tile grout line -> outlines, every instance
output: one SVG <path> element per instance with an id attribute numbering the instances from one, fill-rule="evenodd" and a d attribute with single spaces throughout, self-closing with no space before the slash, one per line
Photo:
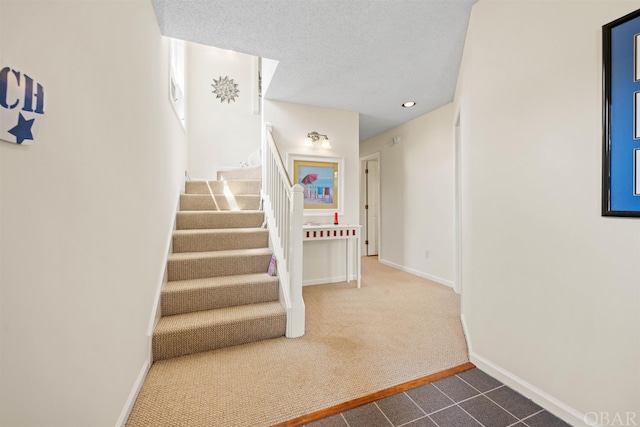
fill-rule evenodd
<path id="1" fill-rule="evenodd" d="M 482 423 L 471 414 L 467 411 L 461 406 L 459 404 L 473 399 L 478 397 L 483 396 L 498 407 L 505 411 L 507 413 L 515 418 L 517 423 L 520 419 L 503 408 L 495 402 L 485 394 L 506 386 L 502 383 L 498 386 L 484 392 L 479 389 L 463 379 L 456 373 L 455 377 L 459 379 L 480 394 L 475 395 L 457 402 L 454 401 L 454 405 L 444 408 L 434 412 L 439 412 L 452 406 L 456 406 L 478 423 L 480 426 L 485 427 Z M 452 401 L 454 400 L 444 392 L 434 384 L 433 384 L 435 388 L 446 396 Z"/>
<path id="2" fill-rule="evenodd" d="M 467 414 L 480 425 L 480 426 L 485 427 L 484 424 L 483 424 L 471 414 L 462 407 L 456 404 L 461 410 Z"/>
<path id="3" fill-rule="evenodd" d="M 429 416 L 427 414 L 428 419 L 432 422 L 433 422 L 436 427 L 440 427 L 440 425 L 434 420 Z"/>
<path id="4" fill-rule="evenodd" d="M 500 383 L 500 385 L 484 392 L 481 391 L 481 390 L 474 386 L 470 383 L 465 380 L 457 374 L 455 376 L 465 383 L 474 389 L 479 393 L 482 395 L 486 395 L 485 394 L 506 386 L 502 383 Z"/>
<path id="5" fill-rule="evenodd" d="M 547 410 L 543 408 L 539 411 L 535 412 L 535 413 L 528 416 L 520 420 L 523 424 L 528 427 L 529 426 L 526 422 L 527 419 L 534 417 L 534 416 L 546 411 Z"/>
<path id="6" fill-rule="evenodd" d="M 377 405 L 377 401 L 375 401 L 373 402 L 375 406 L 390 424 L 391 426 L 392 427 L 396 426 L 395 425 L 386 415 L 382 409 Z"/>
<path id="7" fill-rule="evenodd" d="M 433 383 L 428 383 L 434 386 L 434 388 L 452 402 L 452 404 L 434 411 L 429 414 L 409 396 L 406 392 L 401 392 L 404 394 L 426 415 L 421 417 L 420 417 L 403 424 L 403 426 L 407 424 L 426 417 L 435 424 L 439 427 L 439 426 L 430 416 L 430 415 L 458 405 L 455 401 L 440 389 Z M 374 402 L 375 406 L 383 415 L 391 425 L 395 427 L 395 426 L 377 404 L 375 400 Z M 345 411 L 340 413 L 341 416 L 346 423 L 347 427 L 351 427 L 344 415 Z M 460 402 L 466 401 L 478 396 L 478 394 L 469 398 L 465 399 Z M 478 393 L 482 394 L 479 390 L 472 386 Z"/>
<path id="8" fill-rule="evenodd" d="M 542 409 L 527 416 L 523 418 L 517 416 L 496 402 L 485 394 L 492 392 L 501 388 L 505 387 L 515 392 L 515 390 L 511 389 L 502 383 L 501 385 L 485 392 L 480 392 L 480 390 L 475 387 L 456 374 L 461 380 L 473 388 L 477 390 L 485 397 L 490 401 L 496 405 L 515 418 L 517 421 L 511 425 L 518 424 L 516 423 L 533 416 L 544 410 Z M 535 405 L 538 406 L 540 405 Z"/>
<path id="9" fill-rule="evenodd" d="M 401 393 L 403 394 L 421 411 L 424 415 L 417 418 L 413 420 L 412 420 L 395 427 L 401 427 L 414 422 L 423 418 L 428 417 L 428 415 L 420 405 L 418 405 L 405 391 Z"/>
<path id="10" fill-rule="evenodd" d="M 427 414 L 428 419 L 432 422 L 433 422 L 436 427 L 440 427 L 440 425 L 432 418 L 428 415 Z"/>
<path id="11" fill-rule="evenodd" d="M 425 418 L 429 418 L 428 415 L 424 414 L 426 415 L 421 416 L 417 418 L 406 422 L 394 427 L 402 427 L 408 425 L 417 421 Z"/>
<path id="12" fill-rule="evenodd" d="M 347 427 L 351 427 L 350 425 L 346 419 L 346 417 L 344 415 L 344 411 L 340 413 L 341 416 L 345 423 Z"/>
<path id="13" fill-rule="evenodd" d="M 437 427 L 441 426 L 430 416 L 456 406 L 472 419 L 477 422 L 480 427 L 486 427 L 482 423 L 459 404 L 469 401 L 478 397 L 483 396 L 492 404 L 501 409 L 514 418 L 516 420 L 506 427 L 513 427 L 520 423 L 527 427 L 530 427 L 525 421 L 547 410 L 542 408 L 522 418 L 515 415 L 498 403 L 486 395 L 501 388 L 510 389 L 506 385 L 502 383 L 498 386 L 490 389 L 484 392 L 456 374 L 455 376 L 478 393 L 470 397 L 461 400 L 457 402 L 435 384 L 435 382 L 430 383 L 434 388 L 453 403 L 428 414 L 406 391 L 402 392 L 424 415 L 418 417 L 397 426 L 392 422 L 382 409 L 378 406 L 377 401 L 372 402 L 392 427 L 403 427 L 425 418 L 432 422 Z M 347 411 L 339 413 L 345 423 L 346 427 L 351 427 L 344 414 Z"/>
<path id="14" fill-rule="evenodd" d="M 535 414 L 536 413 L 540 412 L 539 411 L 534 413 L 534 414 L 531 414 L 524 418 L 521 418 L 512 413 L 508 410 L 502 406 L 498 403 L 493 400 L 488 396 L 485 396 L 488 400 L 496 405 L 512 416 L 517 420 L 516 423 Z"/>
<path id="15" fill-rule="evenodd" d="M 434 387 L 435 388 L 452 402 L 455 406 L 456 402 L 444 392 L 438 387 L 434 384 L 436 383 L 432 383 L 432 384 Z M 443 408 L 441 409 L 432 413 L 434 413 L 447 408 Z M 454 405 L 449 405 L 452 406 Z"/>
<path id="16" fill-rule="evenodd" d="M 412 397 L 408 395 L 405 390 L 404 394 L 422 411 L 425 415 L 414 420 L 401 425 L 397 427 L 401 427 L 421 419 L 426 418 L 432 422 L 436 427 L 440 427 L 438 423 L 434 420 L 431 417 L 423 408 L 414 401 Z M 434 388 L 450 400 L 452 400 L 451 398 L 441 391 L 441 390 L 434 386 Z M 447 406 L 447 408 L 449 408 L 455 405 L 455 401 L 453 405 Z M 443 409 L 440 409 L 440 410 L 432 412 L 432 414 L 438 412 Z M 433 383 L 429 384 L 433 385 Z"/>
<path id="17" fill-rule="evenodd" d="M 432 384 L 435 388 L 453 402 L 453 405 L 448 406 L 437 411 L 432 412 L 432 414 L 443 411 L 444 410 L 456 406 L 466 413 L 481 426 L 484 427 L 484 425 L 460 406 L 458 403 L 464 402 L 472 399 L 483 394 L 478 389 L 472 386 L 462 379 L 455 375 L 457 377 L 465 383 L 471 387 L 477 392 L 481 394 L 475 395 L 466 399 L 461 400 L 460 402 L 456 402 L 448 395 L 439 388 L 433 382 Z"/>
<path id="18" fill-rule="evenodd" d="M 428 415 L 424 409 L 419 405 L 415 401 L 412 397 L 407 394 L 406 391 L 402 393 L 417 407 L 422 411 L 425 416 Z"/>

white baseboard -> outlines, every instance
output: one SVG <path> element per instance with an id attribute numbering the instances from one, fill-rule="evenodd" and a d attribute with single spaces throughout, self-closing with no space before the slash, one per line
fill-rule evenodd
<path id="1" fill-rule="evenodd" d="M 120 416 L 116 424 L 116 427 L 124 427 L 126 423 L 136 401 L 138 395 L 146 378 L 148 372 L 150 367 L 149 361 L 145 360 L 131 391 L 124 406 Z"/>
<path id="2" fill-rule="evenodd" d="M 470 361 L 478 368 L 524 396 L 530 399 L 564 421 L 575 427 L 602 427 L 591 421 L 587 423 L 585 415 L 572 408 L 510 372 L 502 368 L 488 360 L 472 352 L 469 345 Z"/>
<path id="3" fill-rule="evenodd" d="M 149 361 L 153 360 L 151 340 L 154 330 L 162 315 L 160 302 L 161 298 L 161 293 L 164 287 L 168 282 L 168 271 L 167 267 L 169 255 L 172 253 L 173 235 L 176 228 L 177 214 L 179 211 L 180 196 L 179 195 L 175 205 L 175 211 L 173 217 L 172 225 L 166 240 L 165 249 L 158 280 L 153 302 L 153 306 L 147 330 L 148 343 Z"/>
<path id="4" fill-rule="evenodd" d="M 435 276 L 404 266 L 379 258 L 379 262 L 389 266 L 409 273 L 432 281 L 449 287 L 454 288 L 454 283 L 450 280 L 445 279 Z"/>
<path id="5" fill-rule="evenodd" d="M 467 344 L 468 353 L 471 355 L 473 352 L 471 345 L 471 341 L 469 335 L 468 329 L 466 321 L 464 314 L 461 314 L 461 323 L 463 330 L 464 337 Z"/>
<path id="6" fill-rule="evenodd" d="M 332 283 L 345 282 L 346 277 L 343 275 L 339 276 L 324 278 L 308 280 L 303 280 L 303 286 L 307 286 L 325 284 Z M 354 282 L 357 280 L 357 276 L 354 274 L 350 276 L 350 281 Z"/>

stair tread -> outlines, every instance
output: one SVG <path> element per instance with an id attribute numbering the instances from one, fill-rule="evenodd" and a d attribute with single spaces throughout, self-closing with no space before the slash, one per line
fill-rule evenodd
<path id="1" fill-rule="evenodd" d="M 279 301 L 252 304 L 201 311 L 161 317 L 154 331 L 154 335 L 161 335 L 165 334 L 178 333 L 185 330 L 189 330 L 214 327 L 216 325 L 240 322 L 244 320 L 265 318 L 275 316 L 285 315 L 285 311 Z"/>
<path id="2" fill-rule="evenodd" d="M 206 183 L 209 183 L 209 186 L 217 186 L 222 184 L 226 184 L 228 186 L 240 186 L 245 184 L 250 185 L 261 185 L 262 182 L 261 179 L 237 179 L 227 180 L 221 179 L 223 180 L 197 180 L 187 181 L 186 184 L 187 187 L 197 185 L 202 185 L 206 186 Z"/>
<path id="3" fill-rule="evenodd" d="M 185 229 L 210 229 L 237 228 L 250 226 L 259 227 L 264 223 L 264 212 L 259 210 L 238 210 L 234 211 L 226 210 L 182 210 L 177 213 L 176 220 L 176 229 L 180 230 Z"/>
<path id="4" fill-rule="evenodd" d="M 213 195 L 217 197 L 224 198 L 228 197 L 233 198 L 243 197 L 252 198 L 257 198 L 261 195 L 252 193 L 244 194 L 237 194 L 215 193 L 214 191 Z M 203 193 L 183 193 L 179 196 L 186 197 L 201 198 L 212 198 L 210 193 L 201 194 Z"/>
<path id="5" fill-rule="evenodd" d="M 211 183 L 216 182 L 228 182 L 226 183 L 238 182 L 242 183 L 243 182 L 248 182 L 252 183 L 261 182 L 261 180 L 259 179 L 234 179 L 232 180 L 194 180 L 188 181 L 186 182 L 195 183 L 202 183 L 207 182 Z"/>
<path id="6" fill-rule="evenodd" d="M 180 211 L 191 210 L 191 211 L 210 210 L 222 210 L 227 211 L 250 210 L 257 210 L 260 206 L 261 196 L 258 194 L 239 194 L 235 195 L 217 194 L 212 198 L 210 193 L 206 192 L 205 194 L 201 193 L 196 194 L 184 193 L 180 195 Z"/>
<path id="7" fill-rule="evenodd" d="M 226 250 L 214 251 L 192 252 L 173 253 L 169 255 L 169 261 L 176 261 L 205 258 L 219 258 L 239 256 L 248 256 L 255 255 L 259 256 L 272 254 L 272 250 L 269 248 L 254 248 L 250 249 L 242 249 Z"/>
<path id="8" fill-rule="evenodd" d="M 286 331 L 286 311 L 278 300 L 279 278 L 266 273 L 273 250 L 268 247 L 268 231 L 264 227 L 264 212 L 260 207 L 261 180 L 252 179 L 223 181 L 191 181 L 186 184 L 184 193 L 180 194 L 180 210 L 176 216 L 176 228 L 173 232 L 173 253 L 169 254 L 167 269 L 169 280 L 162 289 L 160 302 L 163 315 L 158 321 L 153 334 L 153 360 L 160 360 L 282 336 Z"/>
<path id="9" fill-rule="evenodd" d="M 223 276 L 183 280 L 173 281 L 167 282 L 163 290 L 163 294 L 168 294 L 180 292 L 220 287 L 226 287 L 256 283 L 264 283 L 266 284 L 276 282 L 279 280 L 276 276 L 271 276 L 266 273 L 255 273 L 229 276 Z"/>
<path id="10" fill-rule="evenodd" d="M 274 301 L 278 300 L 279 279 L 264 272 L 246 274 L 171 281 L 167 283 L 162 291 L 161 299 L 162 315 L 167 316 L 213 309 Z"/>
<path id="11" fill-rule="evenodd" d="M 190 210 L 184 211 L 179 211 L 177 215 L 197 215 L 208 214 L 231 215 L 240 215 L 263 214 L 263 210 L 255 209 L 253 210 L 249 210 L 227 211 L 209 210 L 189 211 Z"/>
<path id="12" fill-rule="evenodd" d="M 201 229 L 183 229 L 174 231 L 174 236 L 188 236 L 192 235 L 215 234 L 219 234 L 240 233 L 244 234 L 253 233 L 268 233 L 268 230 L 260 227 L 245 227 L 241 228 L 213 228 L 209 229 L 205 228 Z"/>
<path id="13" fill-rule="evenodd" d="M 226 193 L 213 193 L 214 196 L 225 197 L 232 197 L 230 198 L 239 197 L 246 197 L 257 198 L 261 195 L 252 193 L 248 194 L 231 194 L 227 195 Z M 184 197 L 190 197 L 197 198 L 201 197 L 206 198 L 211 198 L 211 194 L 207 193 L 206 194 L 194 193 L 182 193 L 181 196 Z"/>

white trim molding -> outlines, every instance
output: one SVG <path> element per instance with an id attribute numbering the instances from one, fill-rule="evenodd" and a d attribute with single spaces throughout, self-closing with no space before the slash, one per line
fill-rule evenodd
<path id="1" fill-rule="evenodd" d="M 149 360 L 145 360 L 126 402 L 116 424 L 116 427 L 124 427 L 134 406 L 139 393 L 143 385 L 150 367 L 150 363 Z"/>
<path id="2" fill-rule="evenodd" d="M 379 262 L 386 265 L 397 269 L 432 281 L 449 287 L 454 288 L 454 284 L 452 281 L 435 276 L 404 266 L 379 258 Z"/>
<path id="3" fill-rule="evenodd" d="M 471 346 L 468 344 L 470 356 L 470 361 L 478 368 L 524 396 L 530 399 L 548 411 L 571 425 L 575 427 L 601 427 L 600 425 L 593 422 L 586 423 L 586 414 L 581 413 L 524 380 L 477 354 L 471 351 Z"/>
<path id="4" fill-rule="evenodd" d="M 334 283 L 345 282 L 346 276 L 342 275 L 343 276 L 337 276 L 317 279 L 307 280 L 303 280 L 302 286 L 309 286 Z M 349 281 L 357 281 L 357 274 L 349 274 Z M 354 287 L 358 287 L 355 284 Z"/>
<path id="5" fill-rule="evenodd" d="M 473 352 L 469 335 L 469 333 L 466 321 L 464 314 L 461 314 L 460 318 L 464 336 L 466 342 L 469 355 L 471 355 Z"/>

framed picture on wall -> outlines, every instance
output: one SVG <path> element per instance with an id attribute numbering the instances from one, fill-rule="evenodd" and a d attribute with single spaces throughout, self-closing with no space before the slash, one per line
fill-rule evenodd
<path id="1" fill-rule="evenodd" d="M 343 178 L 343 166 L 344 162 L 342 158 L 322 157 L 287 154 L 287 162 L 290 176 L 294 184 L 300 184 L 304 189 L 304 215 L 329 215 L 335 213 L 342 214 Z"/>
<path id="2" fill-rule="evenodd" d="M 640 9 L 603 26 L 603 137 L 602 216 L 640 217 Z"/>

